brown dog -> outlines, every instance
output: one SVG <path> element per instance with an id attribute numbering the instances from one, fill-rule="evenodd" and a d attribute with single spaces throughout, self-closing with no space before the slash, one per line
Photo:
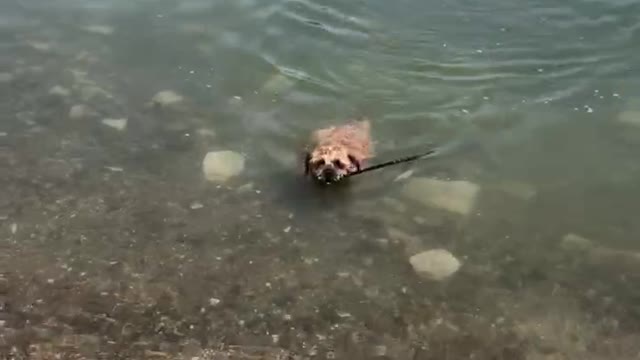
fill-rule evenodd
<path id="1" fill-rule="evenodd" d="M 344 125 L 330 127 L 314 131 L 311 138 L 311 147 L 306 153 L 304 162 L 306 175 L 324 183 L 331 183 L 336 182 L 364 167 L 364 162 L 373 156 L 373 146 L 370 133 L 370 122 L 367 118 L 356 121 L 352 121 Z"/>

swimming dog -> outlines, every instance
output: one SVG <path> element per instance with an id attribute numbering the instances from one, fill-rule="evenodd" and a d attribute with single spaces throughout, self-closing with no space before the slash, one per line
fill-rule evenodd
<path id="1" fill-rule="evenodd" d="M 352 120 L 345 124 L 336 126 L 332 126 L 314 131 L 311 136 L 311 142 L 305 153 L 304 170 L 305 175 L 324 184 L 332 184 L 359 172 L 364 168 L 365 164 L 373 155 L 374 150 L 370 132 L 371 127 L 370 122 L 366 117 L 358 120 Z"/>

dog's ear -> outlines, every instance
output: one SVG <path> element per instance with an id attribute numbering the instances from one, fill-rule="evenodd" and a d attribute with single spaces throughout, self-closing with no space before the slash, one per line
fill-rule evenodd
<path id="1" fill-rule="evenodd" d="M 361 169 L 361 165 L 360 161 L 357 160 L 353 155 L 349 154 L 348 157 L 352 164 L 354 164 L 356 167 L 357 171 L 360 171 Z"/>
<path id="2" fill-rule="evenodd" d="M 311 158 L 311 154 L 308 151 L 304 153 L 304 174 L 307 175 L 309 174 L 309 170 Z"/>

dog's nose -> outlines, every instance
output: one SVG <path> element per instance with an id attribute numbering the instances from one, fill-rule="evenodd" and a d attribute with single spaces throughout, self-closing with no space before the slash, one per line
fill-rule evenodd
<path id="1" fill-rule="evenodd" d="M 334 169 L 330 168 L 327 168 L 323 170 L 322 175 L 324 181 L 329 182 L 334 180 L 336 176 L 336 173 Z"/>

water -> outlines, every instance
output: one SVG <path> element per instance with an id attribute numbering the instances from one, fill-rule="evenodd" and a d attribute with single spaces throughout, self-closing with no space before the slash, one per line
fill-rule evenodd
<path id="1" fill-rule="evenodd" d="M 0 6 L 0 353 L 6 359 L 47 359 L 51 356 L 110 359 L 307 359 L 636 359 L 640 351 L 640 311 L 637 288 L 640 260 L 638 213 L 640 122 L 640 2 L 636 0 L 513 3 L 509 1 L 287 1 L 138 1 L 4 0 Z M 361 115 L 371 118 L 377 152 L 383 160 L 436 145 L 446 150 L 438 158 L 365 174 L 348 186 L 319 190 L 301 180 L 300 151 L 311 131 Z M 463 266 L 444 281 L 427 280 L 411 268 L 410 256 L 432 249 L 447 249 Z M 201 165 L 207 151 L 231 150 L 245 156 L 244 171 L 221 185 L 205 180 Z M 178 105 L 153 106 L 153 96 L 169 89 L 184 98 Z M 456 188 L 438 198 L 433 188 L 455 184 Z"/>

